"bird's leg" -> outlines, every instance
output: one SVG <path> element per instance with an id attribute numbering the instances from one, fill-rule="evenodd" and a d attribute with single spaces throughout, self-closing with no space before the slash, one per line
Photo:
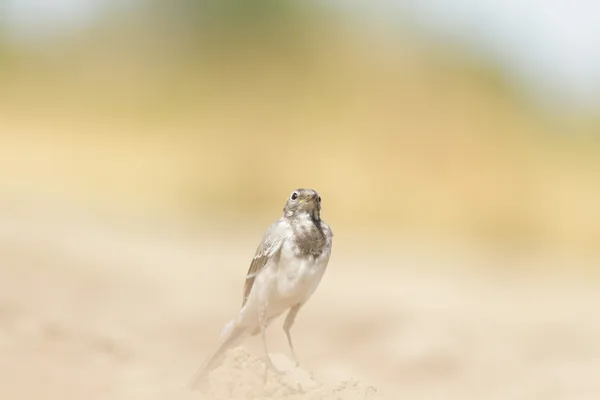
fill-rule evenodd
<path id="1" fill-rule="evenodd" d="M 296 304 L 291 308 L 286 317 L 283 325 L 283 329 L 286 335 L 290 349 L 293 361 L 296 367 L 299 365 L 297 358 L 292 341 L 291 337 L 290 330 L 294 323 L 297 314 L 302 304 Z"/>
<path id="2" fill-rule="evenodd" d="M 267 303 L 259 311 L 259 326 L 265 352 L 265 372 L 264 379 L 266 383 L 268 375 L 268 370 L 270 369 L 276 373 L 281 373 L 274 365 L 270 357 L 268 350 L 266 339 L 266 335 L 267 321 L 266 317 Z"/>

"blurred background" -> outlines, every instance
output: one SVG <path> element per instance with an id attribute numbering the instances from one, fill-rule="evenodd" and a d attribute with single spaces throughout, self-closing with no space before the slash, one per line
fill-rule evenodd
<path id="1" fill-rule="evenodd" d="M 6 370 L 0 388 L 10 398 L 31 398 L 31 367 L 50 395 L 73 389 L 72 374 L 78 372 L 77 395 L 117 398 L 157 383 L 171 365 L 165 385 L 186 380 L 239 304 L 244 273 L 265 228 L 279 216 L 288 195 L 295 187 L 313 187 L 323 196 L 323 217 L 333 228 L 336 242 L 329 270 L 313 303 L 298 321 L 298 350 L 325 381 L 357 376 L 392 393 L 431 399 L 437 389 L 466 398 L 598 398 L 600 388 L 590 376 L 600 368 L 600 291 L 597 283 L 600 243 L 600 5 L 562 0 L 491 1 L 209 0 L 0 0 L 0 329 Z M 341 350 L 343 344 L 356 348 L 354 355 Z M 103 358 L 90 366 L 91 353 Z"/>

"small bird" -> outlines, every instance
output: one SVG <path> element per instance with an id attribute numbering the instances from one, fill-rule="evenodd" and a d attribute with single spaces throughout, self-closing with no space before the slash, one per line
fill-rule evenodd
<path id="1" fill-rule="evenodd" d="M 317 289 L 329 262 L 332 246 L 333 230 L 320 218 L 321 196 L 313 189 L 296 189 L 290 195 L 284 207 L 282 217 L 267 229 L 257 249 L 249 267 L 244 284 L 242 305 L 238 314 L 223 329 L 218 347 L 199 369 L 191 382 L 192 389 L 211 371 L 227 350 L 237 345 L 250 335 L 261 334 L 265 353 L 265 380 L 270 369 L 279 374 L 270 357 L 266 341 L 266 328 L 279 316 L 288 311 L 283 325 L 294 364 L 298 364 L 290 332 L 292 326 L 299 311 Z"/>

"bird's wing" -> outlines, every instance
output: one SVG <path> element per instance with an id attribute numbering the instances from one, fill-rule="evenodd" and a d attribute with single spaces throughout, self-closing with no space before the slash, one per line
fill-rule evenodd
<path id="1" fill-rule="evenodd" d="M 256 277 L 271 258 L 277 254 L 281 247 L 284 238 L 279 229 L 278 222 L 269 227 L 264 236 L 262 241 L 258 247 L 248 270 L 244 286 L 244 293 L 242 307 L 245 305 L 254 283 Z"/>

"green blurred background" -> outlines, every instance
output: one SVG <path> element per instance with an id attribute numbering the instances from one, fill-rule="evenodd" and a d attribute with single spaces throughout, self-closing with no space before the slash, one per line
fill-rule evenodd
<path id="1" fill-rule="evenodd" d="M 360 7 L 343 6 L 342 2 L 270 0 L 168 1 L 90 2 L 83 16 L 46 24 L 52 7 L 75 10 L 82 1 L 54 0 L 39 8 L 20 2 L 31 31 L 14 22 L 18 2 L 2 2 L 0 25 L 0 193 L 5 204 L 49 204 L 157 218 L 184 218 L 204 224 L 255 220 L 270 221 L 277 218 L 290 191 L 298 187 L 314 187 L 324 198 L 324 217 L 339 235 L 374 235 L 375 229 L 391 237 L 458 238 L 514 248 L 563 250 L 599 255 L 600 239 L 600 102 L 580 108 L 558 94 L 529 95 L 523 82 L 507 71 L 502 58 L 486 57 L 451 35 L 431 35 L 414 13 L 395 10 L 394 18 L 379 18 Z"/>

